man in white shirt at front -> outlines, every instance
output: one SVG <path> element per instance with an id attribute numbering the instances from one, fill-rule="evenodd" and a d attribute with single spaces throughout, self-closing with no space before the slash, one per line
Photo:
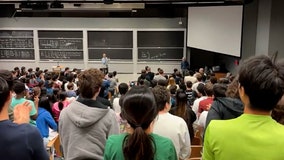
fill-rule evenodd
<path id="1" fill-rule="evenodd" d="M 187 160 L 190 156 L 191 149 L 191 145 L 189 133 L 187 125 L 185 121 L 180 117 L 170 114 L 169 111 L 171 107 L 170 102 L 170 94 L 164 86 L 163 86 L 158 85 L 151 90 L 153 91 L 156 101 L 158 110 L 159 110 L 158 118 L 154 125 L 153 133 L 155 133 L 168 138 L 172 140 L 174 144 L 178 158 L 181 160 Z"/>

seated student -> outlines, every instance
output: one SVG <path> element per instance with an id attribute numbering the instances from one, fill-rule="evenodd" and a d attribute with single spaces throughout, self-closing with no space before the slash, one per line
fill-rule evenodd
<path id="1" fill-rule="evenodd" d="M 53 129 L 53 130 L 57 131 L 57 125 L 51 114 L 51 108 L 50 103 L 48 97 L 41 97 L 39 101 L 38 116 L 36 121 L 37 123 L 37 128 L 38 128 L 40 132 L 42 137 L 44 138 L 48 138 L 49 136 L 49 128 Z"/>
<path id="2" fill-rule="evenodd" d="M 15 123 L 9 120 L 8 113 L 8 109 L 11 103 L 12 95 L 11 91 L 7 82 L 0 76 L 0 136 L 0 155 L 1 159 L 6 160 L 27 160 L 31 159 L 42 160 L 48 160 L 49 158 L 43 144 L 42 138 L 41 138 L 40 134 L 36 128 L 28 124 L 15 124 L 18 123 L 29 123 L 29 112 L 31 108 L 30 103 L 26 101 L 20 104 L 16 105 L 14 109 L 14 113 Z"/>
<path id="3" fill-rule="evenodd" d="M 63 109 L 60 114 L 59 123 L 59 133 L 61 142 L 63 149 L 65 159 L 70 160 L 87 159 L 91 159 L 102 160 L 106 141 L 109 136 L 113 134 L 119 134 L 119 127 L 116 118 L 115 112 L 111 109 L 99 102 L 97 99 L 100 89 L 102 85 L 102 73 L 97 69 L 92 68 L 83 71 L 78 75 L 79 81 L 80 95 L 77 100 L 72 102 L 67 108 Z"/>
<path id="4" fill-rule="evenodd" d="M 67 88 L 68 90 L 66 92 L 67 97 L 76 97 L 77 96 L 75 91 L 74 90 L 74 84 L 72 83 L 68 83 Z"/>
<path id="5" fill-rule="evenodd" d="M 270 117 L 270 113 L 284 94 L 284 64 L 278 64 L 272 61 L 268 56 L 261 55 L 259 56 L 251 57 L 240 66 L 239 75 L 239 90 L 240 98 L 244 104 L 244 114 L 235 119 L 227 120 L 212 120 L 209 124 L 206 130 L 205 137 L 203 155 L 203 160 L 227 160 L 231 159 L 238 160 L 284 160 L 284 150 L 283 146 L 284 142 L 284 126 L 278 123 Z"/>
<path id="6" fill-rule="evenodd" d="M 30 124 L 36 126 L 36 121 L 35 121 L 38 115 L 37 112 L 37 106 L 33 101 L 29 100 L 28 100 L 24 97 L 27 95 L 27 91 L 25 87 L 25 84 L 17 80 L 13 87 L 13 89 L 16 94 L 16 96 L 12 98 L 12 101 L 10 105 L 11 109 L 14 110 L 15 106 L 18 104 L 20 104 L 26 101 L 28 101 L 32 107 L 32 110 L 30 111 L 30 115 L 31 121 L 30 119 Z"/>
<path id="7" fill-rule="evenodd" d="M 61 111 L 65 108 L 70 104 L 69 100 L 67 98 L 66 92 L 60 92 L 59 91 L 58 96 L 57 102 L 54 103 L 52 107 L 52 112 L 56 122 L 58 123 Z"/>
<path id="8" fill-rule="evenodd" d="M 113 103 L 113 108 L 116 113 L 120 113 L 121 111 L 121 106 L 119 105 L 119 101 L 122 95 L 123 96 L 124 96 L 128 90 L 129 88 L 129 86 L 125 83 L 120 83 L 118 87 L 119 95 L 118 97 L 114 98 Z"/>
<path id="9" fill-rule="evenodd" d="M 133 86 L 126 94 L 123 100 L 122 115 L 128 122 L 130 126 L 127 134 L 113 135 L 108 138 L 105 149 L 104 154 L 104 160 L 129 160 L 133 159 L 138 160 L 177 160 L 176 152 L 173 144 L 171 140 L 153 133 L 153 126 L 157 117 L 158 112 L 153 94 L 150 89 L 144 86 Z"/>
<path id="10" fill-rule="evenodd" d="M 153 132 L 162 136 L 169 138 L 173 141 L 178 157 L 180 160 L 187 159 L 190 155 L 191 150 L 190 146 L 191 144 L 189 132 L 186 122 L 180 117 L 170 114 L 169 111 L 171 109 L 170 102 L 170 94 L 164 86 L 157 85 L 157 86 L 152 89 L 152 91 L 153 91 L 159 112 L 159 117 L 157 121 L 155 123 Z"/>
<path id="11" fill-rule="evenodd" d="M 170 77 L 168 81 L 167 89 L 169 90 L 171 86 L 176 86 L 176 90 L 180 89 L 179 88 L 179 86 L 180 85 L 176 84 L 174 77 Z"/>

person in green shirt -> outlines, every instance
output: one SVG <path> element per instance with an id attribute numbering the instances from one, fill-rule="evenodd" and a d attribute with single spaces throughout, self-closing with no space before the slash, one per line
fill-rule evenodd
<path id="1" fill-rule="evenodd" d="M 171 140 L 153 133 L 153 125 L 158 114 L 158 110 L 156 105 L 154 96 L 151 90 L 144 86 L 134 86 L 127 92 L 123 99 L 122 110 L 121 114 L 124 119 L 126 119 L 129 125 L 127 126 L 127 134 L 113 135 L 108 138 L 104 152 L 104 160 L 177 160 L 177 156 L 175 148 Z"/>
<path id="2" fill-rule="evenodd" d="M 239 91 L 240 97 L 244 105 L 244 114 L 237 118 L 229 120 L 212 120 L 206 130 L 204 144 L 203 154 L 202 156 L 203 160 L 227 160 L 231 159 L 236 160 L 284 160 L 284 150 L 283 146 L 284 142 L 284 126 L 272 119 L 270 115 L 272 110 L 284 94 L 284 63 L 276 63 L 267 56 L 261 55 L 250 58 L 247 60 L 240 66 L 239 73 Z"/>
<path id="3" fill-rule="evenodd" d="M 12 98 L 12 101 L 10 105 L 10 109 L 13 110 L 14 110 L 15 106 L 19 104 L 24 103 L 26 101 L 28 101 L 32 107 L 31 111 L 30 112 L 30 124 L 34 126 L 36 126 L 36 119 L 38 115 L 37 112 L 37 108 L 34 102 L 30 100 L 27 100 L 25 97 L 27 93 L 27 91 L 24 83 L 20 81 L 16 81 L 16 82 L 13 87 L 13 89 L 16 94 L 16 96 Z"/>

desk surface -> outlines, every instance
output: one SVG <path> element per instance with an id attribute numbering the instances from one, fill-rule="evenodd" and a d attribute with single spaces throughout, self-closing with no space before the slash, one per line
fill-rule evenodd
<path id="1" fill-rule="evenodd" d="M 47 145 L 47 148 L 54 148 L 55 150 L 55 154 L 58 156 L 62 157 L 63 154 L 61 153 L 60 146 L 60 138 L 58 133 L 56 132 L 55 132 L 51 134 L 49 138 L 49 141 Z M 53 156 L 55 155 L 50 155 Z"/>

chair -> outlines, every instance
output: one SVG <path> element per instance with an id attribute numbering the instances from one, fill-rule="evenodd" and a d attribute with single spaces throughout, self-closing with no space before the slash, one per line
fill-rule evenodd
<path id="1" fill-rule="evenodd" d="M 200 158 L 191 158 L 188 160 L 202 160 L 201 156 Z"/>
<path id="2" fill-rule="evenodd" d="M 201 139 L 200 138 L 195 136 L 191 142 L 191 145 L 201 145 L 202 143 Z"/>
<path id="3" fill-rule="evenodd" d="M 190 159 L 195 158 L 201 158 L 202 156 L 201 152 L 202 154 L 202 150 L 203 146 L 201 145 L 192 145 L 191 148 L 191 154 Z"/>

